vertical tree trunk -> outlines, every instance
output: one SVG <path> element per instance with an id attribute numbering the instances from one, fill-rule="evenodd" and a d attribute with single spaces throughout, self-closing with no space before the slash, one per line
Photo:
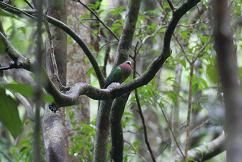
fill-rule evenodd
<path id="1" fill-rule="evenodd" d="M 215 49 L 217 53 L 217 57 L 218 67 L 222 85 L 222 87 L 224 94 L 225 110 L 226 114 L 225 119 L 226 135 L 227 133 L 226 140 L 226 148 L 227 152 L 226 154 L 227 162 L 240 162 L 242 158 L 242 139 L 241 141 L 242 133 L 242 98 L 240 90 L 241 90 L 237 70 L 237 66 L 234 47 L 233 46 L 233 42 L 229 17 L 230 17 L 228 0 L 215 0 L 213 5 L 214 15 L 214 29 L 215 45 Z"/>
<path id="2" fill-rule="evenodd" d="M 80 48 L 78 44 L 75 42 L 73 42 L 68 44 L 67 61 L 68 61 L 67 66 L 67 84 L 70 85 L 81 81 L 84 82 L 89 83 L 89 79 L 87 75 L 87 72 L 90 67 L 87 61 L 85 61 L 86 58 L 83 52 Z M 74 31 L 80 35 L 83 40 L 89 44 L 90 40 L 90 29 L 88 29 L 82 25 L 80 25 L 80 17 L 88 12 L 80 3 L 72 1 L 68 1 L 68 8 L 67 12 L 68 18 L 68 24 Z M 78 105 L 73 106 L 72 105 L 73 109 L 69 111 L 74 111 L 76 121 L 79 122 L 84 122 L 88 123 L 90 119 L 90 111 L 89 98 L 85 96 L 81 96 L 81 103 Z M 88 3 L 89 0 L 84 0 L 86 1 L 81 1 L 84 3 Z"/>
<path id="3" fill-rule="evenodd" d="M 46 107 L 42 125 L 43 129 L 43 136 L 46 155 L 46 162 L 69 162 L 68 157 L 67 148 L 68 144 L 66 134 L 64 117 L 65 113 L 64 109 L 60 108 L 60 110 L 55 113 L 52 112 Z M 62 83 L 64 86 L 66 83 L 66 55 L 67 49 L 66 34 L 58 28 L 51 26 L 50 29 L 51 31 L 55 57 L 58 68 L 59 76 Z M 48 14 L 60 20 L 65 23 L 66 21 L 66 7 L 65 0 L 48 0 Z M 47 54 L 47 58 L 48 56 L 50 54 Z"/>

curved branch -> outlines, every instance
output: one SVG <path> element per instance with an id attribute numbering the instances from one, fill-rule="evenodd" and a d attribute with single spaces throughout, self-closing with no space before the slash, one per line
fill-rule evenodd
<path id="1" fill-rule="evenodd" d="M 76 41 L 90 61 L 93 67 L 100 85 L 102 87 L 104 84 L 105 80 L 101 71 L 95 58 L 87 46 L 81 38 L 69 27 L 64 23 L 50 16 L 46 15 L 45 16 L 45 17 L 49 23 L 50 23 L 60 28 L 64 31 L 71 37 Z M 0 7 L 5 10 L 11 13 L 19 16 L 24 15 L 34 19 L 37 19 L 37 16 L 36 18 L 37 11 L 33 10 L 27 11 L 23 11 L 10 5 L 3 2 L 0 2 Z"/>
<path id="2" fill-rule="evenodd" d="M 212 141 L 208 143 L 202 145 L 192 149 L 188 151 L 188 161 L 196 161 L 200 162 L 208 160 L 217 155 L 221 153 L 225 150 L 225 136 L 224 131 L 221 135 Z M 181 160 L 183 159 L 177 158 L 177 160 Z"/>
<path id="3" fill-rule="evenodd" d="M 25 58 L 12 46 L 11 47 L 11 43 L 9 41 L 2 32 L 1 30 L 0 32 L 0 40 L 2 40 L 1 43 L 3 43 L 5 47 L 5 51 L 14 62 L 15 62 L 19 59 L 27 59 Z"/>
<path id="4" fill-rule="evenodd" d="M 143 75 L 136 79 L 125 85 L 117 86 L 115 88 L 105 89 L 99 89 L 91 86 L 86 83 L 78 83 L 72 86 L 71 87 L 69 91 L 65 92 L 60 92 L 51 81 L 49 78 L 48 81 L 47 91 L 55 97 L 53 98 L 58 98 L 61 103 L 60 104 L 64 106 L 76 104 L 78 102 L 80 94 L 81 95 L 85 95 L 93 99 L 98 100 L 104 100 L 118 97 L 137 88 L 147 84 L 152 80 L 158 71 L 162 66 L 171 53 L 170 50 L 170 46 L 171 38 L 178 22 L 184 14 L 197 4 L 200 0 L 189 0 L 186 2 L 179 8 L 174 12 L 173 17 L 170 22 L 165 33 L 164 39 L 163 42 L 164 42 L 162 51 L 159 57 L 156 58 L 151 64 L 148 69 Z M 0 2 L 0 8 L 2 3 L 3 2 Z M 50 19 L 53 20 L 54 22 L 54 19 Z"/>
<path id="5" fill-rule="evenodd" d="M 67 25 L 60 21 L 50 16 L 46 16 L 48 22 L 62 29 L 63 30 L 73 38 L 79 45 L 90 61 L 93 67 L 96 74 L 98 80 L 101 87 L 104 85 L 104 78 L 100 68 L 95 58 L 92 54 L 88 47 L 87 46 L 81 38 L 70 28 Z"/>

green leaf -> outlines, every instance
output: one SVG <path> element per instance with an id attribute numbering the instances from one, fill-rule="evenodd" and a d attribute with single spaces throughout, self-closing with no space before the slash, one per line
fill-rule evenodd
<path id="1" fill-rule="evenodd" d="M 9 89 L 8 90 L 16 93 L 16 92 L 21 94 L 22 95 L 26 97 L 28 97 L 32 98 L 34 95 L 34 87 L 33 87 L 30 85 L 19 83 L 12 83 L 8 84 L 3 84 L 1 87 L 5 89 Z M 54 98 L 50 95 L 45 93 L 43 95 L 43 99 L 45 102 L 52 103 L 54 102 Z"/>
<path id="2" fill-rule="evenodd" d="M 14 18 L 14 16 L 13 15 L 9 13 L 4 10 L 0 9 L 0 16 L 5 17 L 10 17 Z"/>
<path id="3" fill-rule="evenodd" d="M 54 102 L 54 100 L 53 96 L 46 94 L 44 94 L 43 99 L 45 102 L 52 103 Z"/>
<path id="4" fill-rule="evenodd" d="M 0 54 L 4 53 L 4 52 L 6 48 L 6 46 L 4 44 L 2 39 L 0 39 Z"/>
<path id="5" fill-rule="evenodd" d="M 23 126 L 21 119 L 20 121 L 19 113 L 17 108 L 18 104 L 14 99 L 9 96 L 5 94 L 5 90 L 1 89 L 0 90 L 0 120 L 6 128 L 10 131 L 14 138 L 15 138 L 22 132 Z"/>
<path id="6" fill-rule="evenodd" d="M 240 67 L 238 68 L 239 74 L 240 82 L 242 82 L 242 67 Z"/>
<path id="7" fill-rule="evenodd" d="M 33 97 L 34 93 L 34 90 L 32 86 L 26 84 L 16 83 L 12 83 L 8 84 L 1 85 L 4 86 L 2 87 L 11 91 L 17 92 L 21 94 L 26 97 Z"/>
<path id="8" fill-rule="evenodd" d="M 120 14 L 126 10 L 126 7 L 124 6 L 119 6 L 121 7 L 117 7 L 113 9 L 111 9 L 109 13 L 115 15 L 116 15 Z"/>
<path id="9" fill-rule="evenodd" d="M 206 73 L 206 74 L 209 80 L 214 83 L 218 83 L 219 82 L 219 78 L 217 70 L 215 66 L 216 65 L 209 64 L 208 66 L 207 64 Z"/>
<path id="10" fill-rule="evenodd" d="M 90 77 L 92 74 L 93 76 L 95 72 L 93 67 L 89 68 L 87 71 L 87 75 Z"/>
<path id="11" fill-rule="evenodd" d="M 177 92 L 173 91 L 168 91 L 164 93 L 171 99 L 173 103 L 175 103 L 177 99 Z"/>

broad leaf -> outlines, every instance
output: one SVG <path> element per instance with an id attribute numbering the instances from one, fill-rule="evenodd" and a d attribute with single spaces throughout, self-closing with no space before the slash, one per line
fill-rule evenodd
<path id="1" fill-rule="evenodd" d="M 18 83 L 11 83 L 7 84 L 4 84 L 0 87 L 4 87 L 2 88 L 7 89 L 10 91 L 19 93 L 24 96 L 26 97 L 30 97 L 30 98 L 34 96 L 34 88 L 30 85 Z M 54 98 L 50 95 L 45 93 L 43 95 L 43 100 L 46 102 L 50 103 L 54 102 Z"/>
<path id="2" fill-rule="evenodd" d="M 209 80 L 213 83 L 218 83 L 219 82 L 219 78 L 217 70 L 215 65 L 210 64 L 208 65 L 207 66 L 206 73 Z"/>
<path id="3" fill-rule="evenodd" d="M 9 96 L 5 94 L 5 90 L 1 89 L 0 90 L 0 120 L 6 128 L 10 131 L 14 138 L 16 138 L 22 131 L 23 125 L 21 119 L 20 121 L 19 113 L 17 108 L 18 104 L 14 99 Z"/>
<path id="4" fill-rule="evenodd" d="M 11 91 L 17 92 L 21 94 L 26 97 L 33 97 L 34 93 L 34 90 L 32 86 L 25 84 L 15 83 L 11 83 L 9 84 L 5 84 L 4 83 L 3 88 L 7 89 Z"/>

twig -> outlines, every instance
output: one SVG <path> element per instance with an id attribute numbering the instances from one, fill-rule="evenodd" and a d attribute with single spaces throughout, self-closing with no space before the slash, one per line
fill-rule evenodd
<path id="1" fill-rule="evenodd" d="M 43 83 L 41 77 L 42 79 L 42 71 L 41 66 L 43 63 L 43 50 L 42 33 L 42 29 L 43 15 L 42 10 L 43 12 L 43 0 L 39 0 L 37 3 L 37 11 L 38 9 L 37 15 L 38 19 L 37 23 L 37 27 L 36 31 L 37 35 L 36 45 L 37 45 L 36 49 L 36 53 L 34 70 L 36 73 L 35 77 L 36 76 L 35 80 L 36 84 L 35 89 L 35 95 L 34 99 L 35 103 L 35 117 L 34 132 L 33 153 L 34 161 L 37 162 L 41 162 L 40 147 L 40 131 L 41 127 L 40 118 L 40 111 L 42 99 L 42 89 Z"/>
<path id="2" fill-rule="evenodd" d="M 0 71 L 1 71 L 12 69 L 16 67 L 13 67 L 10 65 L 6 66 L 0 66 Z"/>
<path id="3" fill-rule="evenodd" d="M 103 69 L 103 73 L 106 78 L 106 69 L 108 61 L 111 48 L 110 45 L 108 45 L 105 51 L 104 64 Z"/>
<path id="4" fill-rule="evenodd" d="M 84 42 L 72 29 L 62 22 L 50 16 L 46 15 L 46 19 L 52 24 L 62 29 L 63 30 L 75 40 L 82 49 L 92 65 L 96 74 L 98 80 L 101 87 L 103 86 L 105 81 L 100 68 L 95 58 L 87 46 Z M 5 10 L 13 14 L 15 14 L 19 16 L 21 16 L 21 14 L 25 15 L 33 19 L 37 19 L 36 14 L 37 13 L 35 10 L 29 11 L 23 11 L 17 8 L 5 3 L 0 1 L 0 7 Z"/>
<path id="5" fill-rule="evenodd" d="M 173 34 L 174 37 L 182 52 L 187 62 L 190 64 L 192 63 L 192 60 L 191 62 L 189 58 L 188 58 L 186 53 L 178 38 L 174 35 L 176 34 Z"/>
<path id="6" fill-rule="evenodd" d="M 137 104 L 138 110 L 140 111 L 138 111 L 142 122 L 143 128 L 143 130 L 145 141 L 146 144 L 152 160 L 154 162 L 156 162 L 154 155 L 152 150 L 148 139 L 147 130 L 144 118 L 142 111 L 141 106 L 138 95 L 138 92 L 136 88 L 135 90 L 135 96 Z M 138 48 L 139 43 L 137 41 L 137 45 L 136 43 L 134 54 L 135 52 L 134 59 L 134 63 L 133 76 L 135 79 L 136 74 L 135 76 L 136 72 L 136 57 L 138 53 L 140 48 Z"/>
<path id="7" fill-rule="evenodd" d="M 3 45 L 4 43 L 5 48 L 5 52 L 7 52 L 7 53 L 11 59 L 15 62 L 17 62 L 19 58 L 20 60 L 20 58 L 22 59 L 26 59 L 12 46 L 11 45 L 11 44 L 6 37 L 1 31 L 0 33 L 0 40 L 1 38 Z"/>
<path id="8" fill-rule="evenodd" d="M 24 0 L 25 2 L 30 8 L 34 9 L 34 6 L 29 2 L 27 1 L 29 0 Z"/>
<path id="9" fill-rule="evenodd" d="M 47 53 L 48 54 L 50 54 L 51 62 L 53 69 L 53 79 L 54 79 L 58 82 L 60 90 L 62 91 L 62 90 L 66 89 L 66 86 L 63 85 L 59 77 L 58 69 L 55 56 L 54 51 L 54 47 L 52 37 L 49 26 L 48 22 L 45 19 L 44 21 L 45 27 L 47 32 L 50 46 L 50 48 Z"/>
<path id="10" fill-rule="evenodd" d="M 134 146 L 128 141 L 124 140 L 124 142 L 128 144 L 134 151 L 135 154 L 139 156 L 140 156 L 140 158 L 144 161 L 146 161 L 145 157 L 140 153 L 139 152 L 135 147 L 136 146 Z"/>
<path id="11" fill-rule="evenodd" d="M 192 106 L 192 86 L 194 66 L 193 62 L 191 65 L 190 63 L 190 67 L 189 88 L 188 104 L 187 118 L 186 131 L 186 140 L 185 144 L 186 142 L 185 149 L 185 162 L 189 161 L 188 160 L 188 152 L 189 146 L 190 130 L 190 122 L 191 118 Z"/>
<path id="12" fill-rule="evenodd" d="M 145 43 L 147 39 L 157 36 L 157 32 L 161 31 L 159 30 L 165 27 L 167 26 L 165 25 L 160 25 L 152 34 L 148 35 L 143 39 L 141 43 L 144 44 Z"/>
<path id="13" fill-rule="evenodd" d="M 7 154 L 5 154 L 1 149 L 0 152 L 5 158 L 8 162 L 12 162 L 12 161 Z"/>
<path id="14" fill-rule="evenodd" d="M 163 109 L 161 108 L 160 108 L 165 120 L 167 124 L 168 128 L 169 129 L 176 144 L 177 148 L 178 148 L 181 155 L 182 155 L 183 159 L 185 159 L 185 157 L 179 144 L 173 131 L 171 128 L 170 124 Z"/>
<path id="15" fill-rule="evenodd" d="M 182 6 L 177 9 L 173 15 L 173 17 L 170 21 L 166 31 L 164 35 L 162 52 L 161 52 L 160 56 L 155 59 L 150 65 L 145 73 L 136 79 L 127 84 L 123 85 L 110 89 L 99 89 L 82 82 L 76 84 L 70 87 L 69 91 L 64 93 L 59 91 L 45 73 L 45 75 L 48 84 L 45 88 L 52 96 L 61 103 L 57 103 L 64 106 L 76 104 L 78 101 L 80 95 L 85 95 L 93 99 L 99 100 L 102 99 L 108 99 L 117 97 L 122 95 L 144 85 L 148 84 L 155 76 L 155 75 L 170 55 L 171 53 L 170 48 L 170 44 L 172 36 L 177 25 L 182 16 L 199 2 L 201 0 L 189 0 L 182 5 Z M 49 16 L 47 16 L 49 22 L 59 27 L 71 36 L 75 40 L 79 42 L 78 44 L 81 45 L 80 39 L 77 34 L 76 34 L 69 28 L 61 22 Z M 21 12 L 6 7 L 4 3 L 0 1 L 0 7 L 7 11 L 17 15 L 21 15 Z M 100 70 L 96 61 L 94 61 L 97 66 L 94 71 L 99 71 L 102 76 L 101 70 Z M 36 11 L 31 11 L 30 13 L 34 14 Z M 102 75 L 103 82 L 104 84 L 104 79 Z M 27 69 L 30 70 L 32 69 Z"/>
<path id="16" fill-rule="evenodd" d="M 221 153 L 225 150 L 225 133 L 223 132 L 215 139 L 207 143 L 203 144 L 188 151 L 188 158 L 193 160 L 194 161 L 202 162 L 210 159 Z M 179 157 L 176 157 L 175 160 L 176 161 L 180 161 L 183 160 Z"/>
<path id="17" fill-rule="evenodd" d="M 172 12 L 174 13 L 176 9 L 171 1 L 172 0 L 167 0 L 168 3 L 170 8 L 171 8 Z"/>
<path id="18" fill-rule="evenodd" d="M 202 57 L 204 53 L 203 52 L 206 47 L 211 43 L 211 37 L 199 50 L 196 54 L 195 57 L 194 57 L 192 62 L 195 62 L 198 58 Z"/>
<path id="19" fill-rule="evenodd" d="M 73 1 L 77 1 L 88 10 L 92 13 L 99 22 L 112 34 L 117 41 L 119 41 L 118 35 L 117 37 L 116 34 L 103 22 L 95 12 L 96 11 L 94 11 L 82 2 L 79 0 L 75 0 Z"/>
<path id="20" fill-rule="evenodd" d="M 26 13 L 26 12 L 19 9 L 15 7 L 13 7 L 13 6 L 1 1 L 0 0 L 0 4 L 1 8 L 7 11 L 11 11 L 13 13 L 14 11 L 15 15 L 17 13 L 18 14 L 22 14 L 31 18 L 36 18 L 34 16 L 28 13 Z"/>
<path id="21" fill-rule="evenodd" d="M 155 158 L 150 145 L 149 142 L 147 132 L 147 130 L 144 118 L 141 107 L 140 102 L 138 97 L 138 93 L 136 88 L 135 90 L 135 96 L 138 108 L 139 111 L 138 111 L 141 118 L 142 123 L 143 127 L 145 142 L 147 146 L 149 152 L 153 162 L 156 162 Z"/>

